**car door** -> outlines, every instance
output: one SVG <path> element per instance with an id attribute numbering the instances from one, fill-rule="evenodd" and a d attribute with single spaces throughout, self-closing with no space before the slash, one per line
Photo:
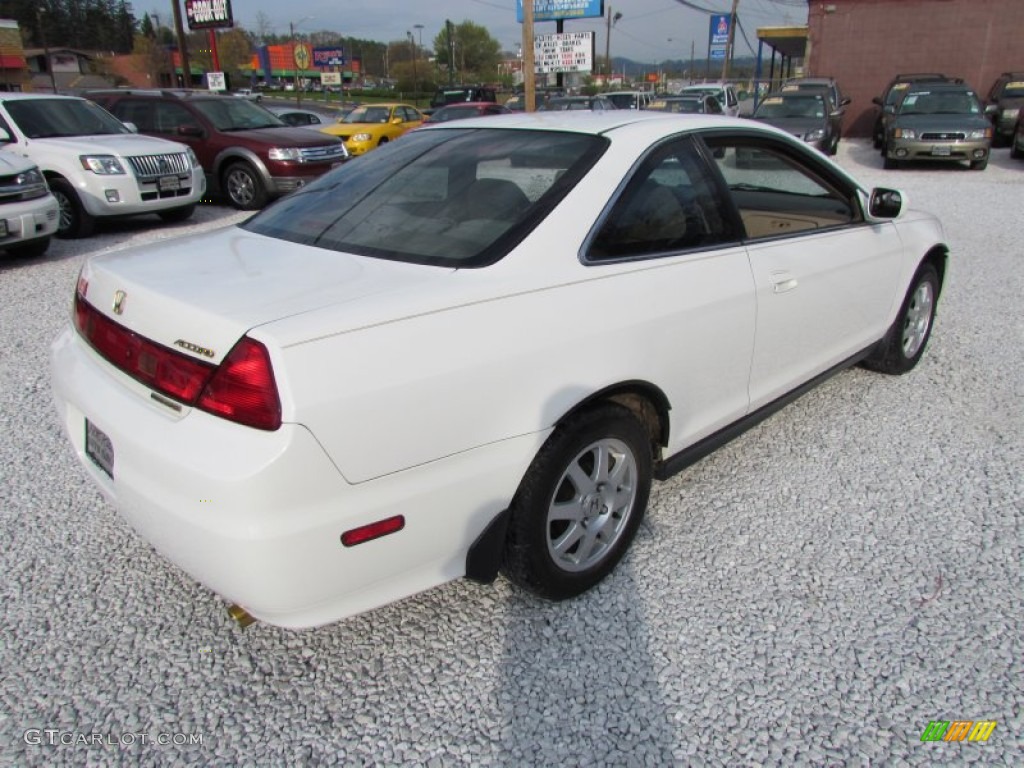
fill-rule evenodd
<path id="1" fill-rule="evenodd" d="M 742 417 L 747 412 L 749 372 L 754 340 L 756 306 L 753 281 L 734 218 L 721 214 L 729 206 L 709 164 L 702 158 L 689 135 L 660 145 L 645 157 L 603 215 L 585 247 L 583 261 L 598 277 L 614 272 L 615 292 L 624 300 L 643 305 L 643 346 L 634 344 L 612 353 L 637 356 L 643 376 L 663 390 L 672 408 L 668 453 L 673 453 Z"/>
<path id="2" fill-rule="evenodd" d="M 856 187 L 804 149 L 780 140 L 720 134 L 705 137 L 743 226 L 757 297 L 757 328 L 750 375 L 750 406 L 755 410 L 866 348 L 884 335 L 901 264 L 902 243 L 892 222 L 873 224 L 864 220 Z"/>

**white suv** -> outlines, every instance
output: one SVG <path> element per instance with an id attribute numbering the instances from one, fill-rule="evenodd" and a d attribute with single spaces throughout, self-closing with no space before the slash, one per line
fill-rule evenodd
<path id="1" fill-rule="evenodd" d="M 65 237 L 83 237 L 90 234 L 97 218 L 154 213 L 166 221 L 181 221 L 190 217 L 206 190 L 205 176 L 194 153 L 183 144 L 137 134 L 98 105 L 82 98 L 39 94 L 3 93 L 0 97 L 0 143 L 7 151 L 23 155 L 39 167 L 60 207 L 57 235 Z"/>
<path id="2" fill-rule="evenodd" d="M 30 257 L 41 256 L 47 249 L 58 224 L 58 204 L 49 191 L 43 175 L 32 161 L 11 153 L 0 151 L 0 248 L 6 251 L 8 255 Z"/>
<path id="3" fill-rule="evenodd" d="M 717 82 L 709 82 L 684 87 L 679 93 L 682 95 L 696 93 L 709 94 L 715 97 L 719 102 L 725 115 L 735 117 L 739 115 L 739 99 L 735 86 L 729 83 Z"/>

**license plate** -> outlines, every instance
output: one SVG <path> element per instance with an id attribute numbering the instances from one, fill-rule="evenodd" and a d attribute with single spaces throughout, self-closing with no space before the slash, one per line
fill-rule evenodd
<path id="1" fill-rule="evenodd" d="M 166 176 L 158 178 L 158 190 L 165 191 L 178 190 L 180 187 L 180 179 L 176 176 Z"/>
<path id="2" fill-rule="evenodd" d="M 0 219 L 0 237 L 4 237 L 8 236 L 9 232 L 7 221 L 4 219 Z"/>
<path id="3" fill-rule="evenodd" d="M 947 156 L 947 157 L 951 155 L 951 148 L 948 146 L 937 146 L 932 148 L 931 154 L 935 156 Z"/>
<path id="4" fill-rule="evenodd" d="M 108 436 L 86 418 L 85 423 L 85 451 L 90 460 L 109 476 L 113 480 L 114 452 L 112 442 Z"/>

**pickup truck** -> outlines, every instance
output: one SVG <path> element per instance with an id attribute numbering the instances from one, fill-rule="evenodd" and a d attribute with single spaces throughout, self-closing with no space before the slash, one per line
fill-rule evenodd
<path id="1" fill-rule="evenodd" d="M 247 88 L 242 88 L 235 91 L 235 96 L 259 103 L 262 101 L 262 95 L 260 92 Z"/>

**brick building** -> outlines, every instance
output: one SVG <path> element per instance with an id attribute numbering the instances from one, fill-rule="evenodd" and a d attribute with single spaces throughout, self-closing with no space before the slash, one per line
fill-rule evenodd
<path id="1" fill-rule="evenodd" d="M 997 75 L 1007 70 L 1024 70 L 1024 0 L 808 0 L 809 37 L 805 68 L 810 75 L 835 77 L 853 101 L 847 111 L 844 132 L 849 135 L 869 136 L 877 109 L 871 102 L 897 72 L 936 72 L 963 78 L 984 98 Z"/>

